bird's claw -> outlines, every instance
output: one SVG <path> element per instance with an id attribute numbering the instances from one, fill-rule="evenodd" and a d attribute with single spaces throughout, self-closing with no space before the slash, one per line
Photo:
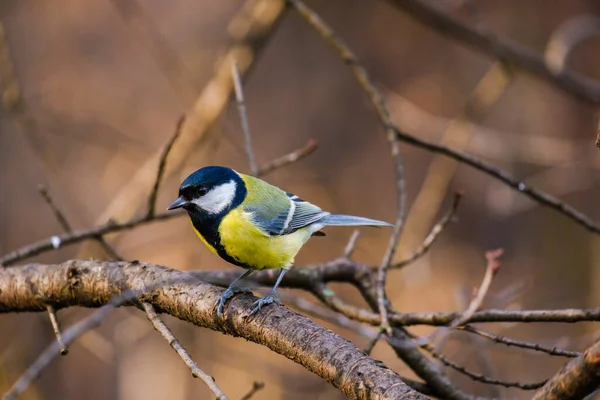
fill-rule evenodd
<path id="1" fill-rule="evenodd" d="M 273 303 L 280 304 L 280 300 L 273 294 L 272 293 L 260 299 L 259 299 L 252 304 L 256 306 L 252 309 L 252 311 L 247 316 L 251 316 L 258 312 L 262 307 Z"/>
<path id="2" fill-rule="evenodd" d="M 225 292 L 218 298 L 217 303 L 217 315 L 221 318 L 223 315 L 223 310 L 225 303 L 237 293 L 252 293 L 251 289 L 247 288 L 239 287 L 234 287 L 232 288 L 227 288 Z"/>

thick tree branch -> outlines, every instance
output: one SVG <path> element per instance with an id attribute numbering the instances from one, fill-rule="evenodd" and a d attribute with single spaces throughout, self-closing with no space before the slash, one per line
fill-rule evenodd
<path id="1" fill-rule="evenodd" d="M 406 12 L 419 21 L 429 26 L 434 30 L 446 36 L 461 41 L 477 50 L 490 55 L 505 63 L 522 69 L 545 80 L 580 99 L 594 103 L 600 103 L 600 85 L 596 82 L 579 74 L 564 69 L 556 72 L 548 67 L 543 57 L 535 51 L 515 43 L 500 39 L 484 28 L 467 25 L 435 6 L 421 0 L 391 0 L 391 3 Z"/>
<path id="2" fill-rule="evenodd" d="M 538 400 L 544 399 L 549 400 L 582 399 L 599 388 L 600 382 L 600 341 L 598 341 L 583 353 L 583 354 L 567 363 L 560 372 L 547 382 L 545 386 L 537 392 L 533 399 Z"/>
<path id="3" fill-rule="evenodd" d="M 408 387 L 394 371 L 367 356 L 353 344 L 302 316 L 280 306 L 269 306 L 254 317 L 246 318 L 255 298 L 248 294 L 238 295 L 227 304 L 224 318 L 217 318 L 214 304 L 222 291 L 212 285 L 197 281 L 185 273 L 145 263 L 106 262 L 94 261 L 69 261 L 58 265 L 31 264 L 0 270 L 0 312 L 44 311 L 47 303 L 57 308 L 73 306 L 100 307 L 129 289 L 141 294 L 150 288 L 156 289 L 140 296 L 140 300 L 150 303 L 157 310 L 197 325 L 249 340 L 266 346 L 272 350 L 302 365 L 339 389 L 351 399 L 422 399 L 427 398 Z M 163 287 L 156 288 L 158 282 Z"/>

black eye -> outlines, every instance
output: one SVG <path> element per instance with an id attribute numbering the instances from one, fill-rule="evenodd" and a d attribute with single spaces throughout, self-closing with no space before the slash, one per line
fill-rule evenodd
<path id="1" fill-rule="evenodd" d="M 208 189 L 204 186 L 199 186 L 196 190 L 196 194 L 199 196 L 204 196 L 208 191 Z"/>

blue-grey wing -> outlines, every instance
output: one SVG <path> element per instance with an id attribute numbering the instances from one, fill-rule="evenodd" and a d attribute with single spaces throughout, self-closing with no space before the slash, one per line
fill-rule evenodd
<path id="1" fill-rule="evenodd" d="M 254 222 L 264 231 L 272 236 L 278 236 L 292 233 L 299 229 L 314 223 L 330 214 L 310 203 L 301 199 L 293 194 L 287 193 L 288 204 L 280 209 L 278 214 L 272 219 L 273 213 L 257 212 L 254 213 Z"/>

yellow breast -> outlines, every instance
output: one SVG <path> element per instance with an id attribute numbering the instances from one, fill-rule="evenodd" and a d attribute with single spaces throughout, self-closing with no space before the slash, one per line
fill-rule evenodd
<path id="1" fill-rule="evenodd" d="M 310 233 L 304 228 L 288 235 L 278 236 L 270 236 L 259 229 L 251 222 L 252 215 L 239 208 L 233 210 L 224 217 L 219 227 L 221 243 L 229 256 L 239 261 L 252 269 L 264 269 L 287 268 L 292 266 L 296 254 L 310 237 Z"/>

